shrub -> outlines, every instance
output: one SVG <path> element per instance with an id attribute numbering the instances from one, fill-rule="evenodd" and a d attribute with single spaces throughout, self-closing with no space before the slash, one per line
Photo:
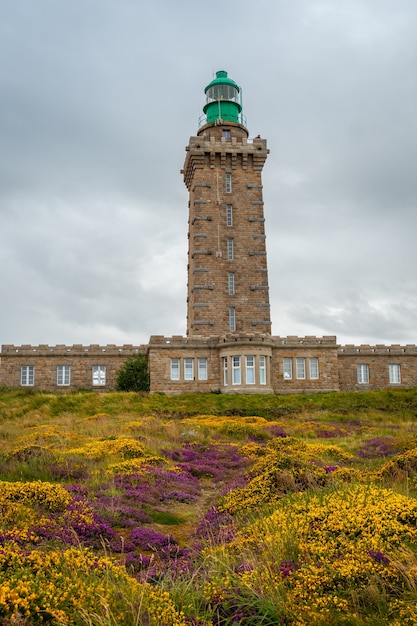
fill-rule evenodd
<path id="1" fill-rule="evenodd" d="M 139 354 L 128 358 L 117 372 L 116 383 L 116 389 L 119 391 L 142 391 L 149 392 L 150 386 L 148 356 Z"/>

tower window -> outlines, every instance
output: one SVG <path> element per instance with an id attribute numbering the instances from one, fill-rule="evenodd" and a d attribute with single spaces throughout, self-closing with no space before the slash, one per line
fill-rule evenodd
<path id="1" fill-rule="evenodd" d="M 233 225 L 233 211 L 232 206 L 233 205 L 229 204 L 227 205 L 226 206 L 226 222 L 228 227 L 234 226 Z"/>
<path id="2" fill-rule="evenodd" d="M 57 385 L 60 386 L 66 386 L 70 385 L 70 366 L 66 365 L 59 365 L 61 366 L 57 366 Z"/>
<path id="3" fill-rule="evenodd" d="M 241 377 L 240 360 L 240 356 L 233 356 L 232 359 L 232 384 L 235 385 L 240 385 L 241 383 Z"/>
<path id="4" fill-rule="evenodd" d="M 389 364 L 388 369 L 389 367 L 389 382 L 392 384 L 400 384 L 401 382 L 401 369 L 399 364 Z"/>
<path id="5" fill-rule="evenodd" d="M 236 329 L 235 309 L 234 307 L 230 307 L 229 310 L 229 327 L 230 331 L 235 331 Z"/>
<path id="6" fill-rule="evenodd" d="M 233 260 L 234 258 L 234 243 L 232 238 L 229 238 L 227 241 L 227 256 L 228 260 Z"/>
<path id="7" fill-rule="evenodd" d="M 106 384 L 106 366 L 102 365 L 94 365 L 92 368 L 92 382 L 94 386 L 101 386 Z"/>
<path id="8" fill-rule="evenodd" d="M 231 131 L 228 129 L 223 129 L 222 134 L 222 135 L 226 140 L 230 140 L 231 138 Z"/>
<path id="9" fill-rule="evenodd" d="M 172 358 L 171 361 L 170 374 L 171 380 L 179 380 L 180 378 L 180 359 L 178 358 Z"/>
<path id="10" fill-rule="evenodd" d="M 22 366 L 21 369 L 21 385 L 24 386 L 33 386 L 34 384 L 34 366 Z"/>
<path id="11" fill-rule="evenodd" d="M 358 364 L 357 367 L 357 382 L 360 384 L 368 384 L 369 382 L 369 368 L 367 364 Z"/>
<path id="12" fill-rule="evenodd" d="M 229 295 L 234 295 L 235 293 L 235 277 L 234 272 L 229 272 L 228 277 L 228 285 Z"/>
<path id="13" fill-rule="evenodd" d="M 226 173 L 225 185 L 226 189 L 226 193 L 231 193 L 232 189 L 232 182 L 231 175 L 230 173 Z"/>
<path id="14" fill-rule="evenodd" d="M 252 355 L 247 355 L 245 361 L 246 359 L 246 384 L 255 384 L 255 357 Z"/>

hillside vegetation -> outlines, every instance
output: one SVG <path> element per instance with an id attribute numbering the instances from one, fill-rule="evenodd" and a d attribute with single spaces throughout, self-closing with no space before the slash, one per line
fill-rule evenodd
<path id="1" fill-rule="evenodd" d="M 417 390 L 284 396 L 197 394 L 171 397 L 157 394 L 80 392 L 64 394 L 2 389 L 0 393 L 0 625 L 48 624 L 58 626 L 173 626 L 280 625 L 308 626 L 363 625 L 417 625 Z"/>

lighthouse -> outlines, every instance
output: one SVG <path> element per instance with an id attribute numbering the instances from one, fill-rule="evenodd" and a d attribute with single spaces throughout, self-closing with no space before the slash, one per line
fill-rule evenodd
<path id="1" fill-rule="evenodd" d="M 183 171 L 184 181 L 189 193 L 187 328 L 187 336 L 265 334 L 270 335 L 271 329 L 264 210 L 262 187 L 262 171 L 268 152 L 266 140 L 260 137 L 250 138 L 243 113 L 241 88 L 222 69 L 205 88 L 206 101 L 197 134 L 189 139 Z"/>

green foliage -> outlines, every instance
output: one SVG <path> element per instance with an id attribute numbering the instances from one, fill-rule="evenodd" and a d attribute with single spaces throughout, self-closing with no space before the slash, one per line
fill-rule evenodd
<path id="1" fill-rule="evenodd" d="M 148 392 L 150 387 L 149 370 L 148 357 L 145 355 L 138 354 L 127 359 L 117 373 L 116 388 L 119 391 L 134 391 L 139 392 L 141 391 Z"/>

